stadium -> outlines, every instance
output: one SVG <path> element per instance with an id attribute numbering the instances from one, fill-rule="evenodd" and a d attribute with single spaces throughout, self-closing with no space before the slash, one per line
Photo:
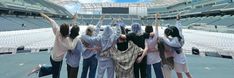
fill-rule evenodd
<path id="1" fill-rule="evenodd" d="M 183 33 L 185 43 L 182 48 L 183 52 L 186 56 L 189 71 L 194 78 L 234 78 L 234 59 L 233 61 L 234 53 L 234 0 L 0 0 L 0 73 L 0 78 L 38 78 L 36 73 L 29 76 L 26 75 L 30 72 L 32 68 L 39 64 L 50 65 L 50 55 L 54 48 L 54 44 L 57 37 L 53 33 L 51 22 L 49 22 L 40 14 L 42 13 L 54 20 L 59 26 L 65 24 L 70 26 L 77 25 L 79 26 L 80 34 L 84 34 L 86 30 L 89 26 L 94 27 L 99 24 L 100 18 L 103 19 L 101 27 L 101 31 L 104 31 L 105 26 L 111 25 L 113 20 L 117 19 L 122 21 L 127 29 L 131 32 L 132 31 L 131 27 L 135 22 L 142 26 L 143 31 L 148 25 L 155 26 L 156 24 L 156 19 L 160 19 L 160 26 L 158 29 L 159 36 L 163 36 L 166 29 L 176 25 L 179 13 L 181 26 Z M 65 58 L 63 59 L 60 78 L 67 78 L 67 66 Z M 81 78 L 83 63 L 83 57 L 82 56 L 79 63 L 78 78 Z M 177 78 L 176 72 L 172 70 L 172 78 Z M 156 78 L 153 69 L 152 71 L 152 77 Z M 106 71 L 103 78 L 108 78 Z M 156 14 L 160 14 L 159 18 L 154 17 Z M 53 76 L 50 75 L 42 78 L 50 78 Z M 97 70 L 95 78 L 99 74 Z M 184 73 L 182 77 L 187 78 Z"/>

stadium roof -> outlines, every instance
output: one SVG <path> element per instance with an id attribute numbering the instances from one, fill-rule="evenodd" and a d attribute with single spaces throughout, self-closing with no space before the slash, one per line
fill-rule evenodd
<path id="1" fill-rule="evenodd" d="M 92 9 L 104 7 L 149 7 L 147 8 L 152 7 L 159 7 L 166 6 L 182 2 L 187 1 L 189 0 L 48 0 L 51 1 L 59 5 L 63 5 L 72 4 L 79 4 L 81 8 L 88 9 Z"/>

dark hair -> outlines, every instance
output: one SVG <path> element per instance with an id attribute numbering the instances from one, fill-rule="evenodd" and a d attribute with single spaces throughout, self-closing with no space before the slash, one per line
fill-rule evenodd
<path id="1" fill-rule="evenodd" d="M 148 24 L 145 28 L 145 32 L 148 33 L 154 32 L 153 31 L 153 27 L 149 25 Z"/>
<path id="2" fill-rule="evenodd" d="M 70 38 L 75 39 L 79 34 L 80 29 L 79 28 L 77 25 L 74 25 L 71 29 L 70 34 Z"/>
<path id="3" fill-rule="evenodd" d="M 173 33 L 171 33 L 172 38 L 173 37 L 178 37 L 180 42 L 182 38 L 180 35 L 178 28 L 174 26 L 169 27 L 173 30 Z"/>
<path id="4" fill-rule="evenodd" d="M 123 26 L 119 27 L 121 28 L 121 34 L 127 34 L 126 31 L 125 27 L 121 27 Z"/>
<path id="5" fill-rule="evenodd" d="M 121 39 L 121 37 L 118 38 L 121 40 L 123 40 L 124 40 L 124 41 L 120 43 L 118 41 L 117 44 L 117 49 L 121 51 L 123 51 L 127 49 L 128 47 L 128 41 L 123 39 Z M 126 31 L 125 27 L 121 27 L 121 33 L 123 34 L 127 34 Z"/>
<path id="6" fill-rule="evenodd" d="M 164 30 L 164 34 L 167 36 L 170 36 L 172 34 L 173 30 L 169 27 Z"/>
<path id="7" fill-rule="evenodd" d="M 68 25 L 64 23 L 64 25 L 63 23 L 60 27 L 60 32 L 63 37 L 65 37 L 69 35 L 69 26 Z"/>

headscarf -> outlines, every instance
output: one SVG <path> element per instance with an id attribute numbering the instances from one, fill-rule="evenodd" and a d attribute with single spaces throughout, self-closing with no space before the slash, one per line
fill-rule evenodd
<path id="1" fill-rule="evenodd" d="M 133 23 L 131 26 L 132 32 L 136 34 L 137 35 L 142 35 L 143 34 L 141 26 L 139 23 Z"/>
<path id="2" fill-rule="evenodd" d="M 110 26 L 111 25 L 107 25 L 104 29 L 103 33 L 101 35 L 101 43 L 102 51 L 104 51 L 110 48 L 113 44 L 116 39 L 115 39 L 112 37 L 111 37 L 114 33 L 114 32 Z"/>

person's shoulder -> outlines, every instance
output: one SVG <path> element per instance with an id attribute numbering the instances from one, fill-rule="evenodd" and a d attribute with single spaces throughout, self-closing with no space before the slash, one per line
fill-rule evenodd
<path id="1" fill-rule="evenodd" d="M 126 35 L 134 35 L 136 33 L 131 32 Z"/>

